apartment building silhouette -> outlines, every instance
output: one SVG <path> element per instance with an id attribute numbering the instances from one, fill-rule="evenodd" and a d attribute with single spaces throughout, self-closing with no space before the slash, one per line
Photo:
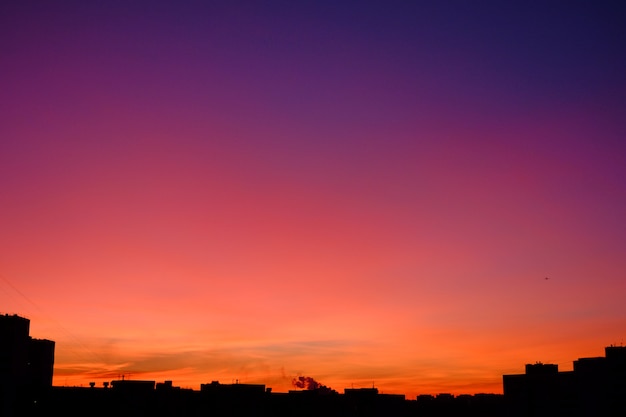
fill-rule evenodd
<path id="1" fill-rule="evenodd" d="M 626 416 L 626 346 L 607 346 L 603 357 L 580 358 L 574 361 L 572 371 L 559 372 L 558 365 L 538 363 L 526 365 L 524 374 L 510 375 L 503 375 L 503 389 L 508 415 L 513 417 L 566 415 L 571 416 Z"/>
<path id="2" fill-rule="evenodd" d="M 55 341 L 31 338 L 30 333 L 30 320 L 16 315 L 0 314 L 0 415 L 9 415 L 19 402 L 33 401 L 52 387 Z"/>

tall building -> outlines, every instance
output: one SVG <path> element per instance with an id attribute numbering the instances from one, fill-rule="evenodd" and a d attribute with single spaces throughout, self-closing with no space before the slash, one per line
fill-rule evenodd
<path id="1" fill-rule="evenodd" d="M 0 315 L 0 415 L 10 415 L 16 402 L 25 398 L 34 398 L 45 390 L 52 387 L 55 342 L 43 339 L 35 339 L 29 336 L 30 326 L 30 320 L 16 315 Z"/>
<path id="2" fill-rule="evenodd" d="M 30 343 L 29 330 L 30 322 L 28 319 L 14 315 L 0 315 L 0 382 L 2 385 L 9 384 L 20 386 L 27 383 L 27 372 L 29 341 Z"/>

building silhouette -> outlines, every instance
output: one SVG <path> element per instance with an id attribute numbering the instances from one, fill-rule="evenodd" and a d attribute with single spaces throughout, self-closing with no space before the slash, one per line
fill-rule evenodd
<path id="1" fill-rule="evenodd" d="M 557 364 L 526 364 L 525 374 L 503 375 L 503 388 L 506 407 L 508 416 L 516 417 L 527 416 L 552 416 L 557 415 L 580 416 L 626 416 L 626 346 L 610 346 L 605 348 L 605 357 L 581 358 L 574 361 L 572 371 L 559 372 Z"/>
<path id="2" fill-rule="evenodd" d="M 30 320 L 16 315 L 0 315 L 0 415 L 10 415 L 16 407 L 21 407 L 21 403 L 35 402 L 38 397 L 45 395 L 52 386 L 54 359 L 55 342 L 50 340 L 30 338 Z"/>

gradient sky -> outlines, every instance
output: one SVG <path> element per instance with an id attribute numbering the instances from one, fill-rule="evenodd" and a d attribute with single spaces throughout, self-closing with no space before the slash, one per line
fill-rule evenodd
<path id="1" fill-rule="evenodd" d="M 175 1 L 2 1 L 0 3 L 0 312 L 29 317 L 32 337 L 56 340 L 55 385 L 85 385 L 119 378 L 173 380 L 175 385 L 197 389 L 208 381 L 260 383 L 284 393 L 295 376 L 309 376 L 334 389 L 377 386 L 382 392 L 404 394 L 501 392 L 502 374 L 523 372 L 524 363 L 554 362 L 566 371 L 578 357 L 602 356 L 605 345 L 622 343 L 626 335 L 626 10 L 623 2 L 595 1 L 313 1 L 309 2 Z"/>

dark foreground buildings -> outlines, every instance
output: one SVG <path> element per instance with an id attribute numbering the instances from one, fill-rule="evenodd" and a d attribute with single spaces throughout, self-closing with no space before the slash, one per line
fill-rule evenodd
<path id="1" fill-rule="evenodd" d="M 316 389 L 274 393 L 263 385 L 251 384 L 222 384 L 215 382 L 204 384 L 200 391 L 175 387 L 169 382 L 119 380 L 107 387 L 53 387 L 48 397 L 30 406 L 27 411 L 29 416 L 80 416 L 99 417 L 122 416 L 181 417 L 193 416 L 220 417 L 421 417 L 473 416 L 502 417 L 502 395 L 493 394 L 458 396 L 434 396 L 417 400 L 407 400 L 404 395 L 382 394 L 376 388 L 348 389 L 341 393 Z"/>
<path id="2" fill-rule="evenodd" d="M 573 371 L 559 372 L 557 364 L 527 364 L 525 374 L 503 376 L 503 386 L 507 415 L 512 417 L 527 416 L 626 416 L 626 346 L 610 346 L 605 348 L 605 357 L 581 358 L 573 362 Z"/>
<path id="3" fill-rule="evenodd" d="M 0 315 L 0 416 L 7 416 L 12 414 L 15 409 L 22 407 L 24 403 L 30 403 L 46 395 L 48 390 L 52 387 L 55 342 L 49 340 L 32 338 L 29 334 L 30 330 L 30 320 L 16 315 Z"/>
<path id="4" fill-rule="evenodd" d="M 583 417 L 626 416 L 626 347 L 607 346 L 604 357 L 579 359 L 574 362 L 574 371 L 559 372 L 557 364 L 527 364 L 525 374 L 503 376 L 504 395 L 497 394 L 455 395 L 448 394 L 420 395 L 413 399 L 407 399 L 404 395 L 382 394 L 375 388 L 345 389 L 342 394 L 328 388 L 290 391 L 286 393 L 276 393 L 260 384 L 222 384 L 217 381 L 201 385 L 200 390 L 184 389 L 173 385 L 171 381 L 160 382 L 141 380 L 116 380 L 99 387 L 60 387 L 51 385 L 54 359 L 54 341 L 33 339 L 29 335 L 29 320 L 15 315 L 2 315 L 0 319 L 0 417 L 45 416 L 62 415 L 66 417 L 82 416 L 93 417 L 125 416 L 176 417 L 292 417 L 438 417 L 457 416 L 478 417 L 565 416 Z"/>

